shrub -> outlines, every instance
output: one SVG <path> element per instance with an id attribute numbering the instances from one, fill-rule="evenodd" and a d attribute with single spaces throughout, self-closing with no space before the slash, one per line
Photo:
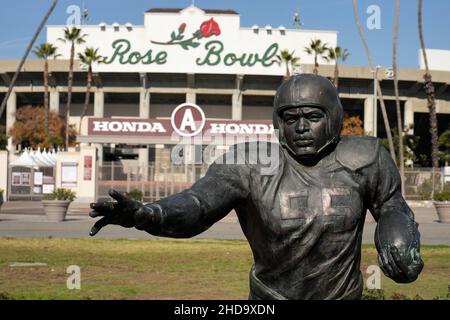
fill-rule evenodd
<path id="1" fill-rule="evenodd" d="M 441 191 L 442 192 L 435 193 L 433 200 L 436 201 L 450 201 L 450 182 L 446 182 L 443 187 Z"/>
<path id="2" fill-rule="evenodd" d="M 450 190 L 449 190 L 438 193 L 435 193 L 434 198 L 432 198 L 436 201 L 450 201 Z"/>
<path id="3" fill-rule="evenodd" d="M 362 294 L 362 300 L 385 300 L 385 294 L 383 289 L 375 289 L 367 290 L 369 289 L 364 289 L 364 291 Z"/>
<path id="4" fill-rule="evenodd" d="M 15 300 L 15 298 L 11 295 L 8 293 L 0 292 L 0 300 Z"/>
<path id="5" fill-rule="evenodd" d="M 345 113 L 341 133 L 342 136 L 361 136 L 365 135 L 365 134 L 363 126 L 363 122 L 360 118 L 359 116 L 352 116 L 352 117 Z"/>
<path id="6" fill-rule="evenodd" d="M 142 201 L 143 199 L 143 193 L 142 191 L 137 189 L 134 189 L 127 193 L 126 192 L 126 196 L 130 198 L 138 201 Z"/>
<path id="7" fill-rule="evenodd" d="M 410 300 L 407 296 L 401 293 L 394 292 L 391 296 L 391 299 L 394 300 Z"/>
<path id="8" fill-rule="evenodd" d="M 0 188 L 0 202 L 3 202 L 3 198 L 4 190 Z"/>
<path id="9" fill-rule="evenodd" d="M 61 200 L 68 201 L 66 200 L 73 201 L 76 197 L 76 193 L 70 190 L 71 189 L 57 188 L 53 193 L 44 195 L 43 200 Z"/>

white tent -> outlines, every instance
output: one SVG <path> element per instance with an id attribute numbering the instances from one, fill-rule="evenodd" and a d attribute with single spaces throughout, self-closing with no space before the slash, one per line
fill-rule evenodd
<path id="1" fill-rule="evenodd" d="M 35 160 L 30 155 L 28 150 L 25 150 L 20 157 L 11 163 L 10 162 L 10 166 L 17 166 L 28 167 L 32 167 L 37 169 L 39 167 Z"/>
<path id="2" fill-rule="evenodd" d="M 56 166 L 57 158 L 56 154 L 55 149 L 51 149 L 53 150 L 50 152 L 45 152 L 44 155 L 50 162 L 54 164 L 54 166 Z"/>
<path id="3" fill-rule="evenodd" d="M 34 151 L 31 155 L 31 156 L 35 162 L 36 162 L 39 167 L 53 167 L 56 165 L 56 161 L 55 161 L 52 159 L 50 159 L 45 156 L 46 152 L 41 152 L 39 149 L 38 151 Z"/>
<path id="4" fill-rule="evenodd" d="M 56 155 L 52 154 L 48 154 L 47 152 L 35 151 L 30 152 L 27 148 L 19 158 L 12 162 L 9 166 L 14 166 L 31 167 L 37 169 L 40 167 L 52 167 L 56 166 Z"/>

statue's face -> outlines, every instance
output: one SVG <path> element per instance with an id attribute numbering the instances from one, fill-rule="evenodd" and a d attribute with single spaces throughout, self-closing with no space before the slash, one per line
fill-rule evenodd
<path id="1" fill-rule="evenodd" d="M 284 123 L 283 128 L 286 142 L 292 151 L 294 151 L 296 156 L 301 157 L 314 157 L 320 149 L 324 146 L 327 141 L 327 118 L 325 112 L 319 108 L 311 106 L 303 106 L 289 108 L 283 111 L 281 117 Z"/>

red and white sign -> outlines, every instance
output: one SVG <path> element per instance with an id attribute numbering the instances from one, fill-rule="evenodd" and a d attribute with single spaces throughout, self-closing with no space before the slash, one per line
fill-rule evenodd
<path id="1" fill-rule="evenodd" d="M 189 103 L 185 103 L 178 106 L 173 112 L 171 118 L 171 124 L 173 129 L 180 135 L 186 137 L 192 137 L 202 132 L 205 125 L 206 121 L 205 115 L 202 109 L 198 106 L 194 104 Z"/>
<path id="2" fill-rule="evenodd" d="M 188 137 L 193 137 L 201 135 L 205 137 L 219 136 L 256 137 L 261 137 L 271 140 L 274 136 L 274 128 L 271 120 L 250 120 L 246 121 L 226 120 L 206 120 L 204 112 L 199 106 L 189 103 L 185 103 L 180 105 L 173 111 L 171 119 L 143 119 L 139 118 L 135 119 L 125 118 L 90 118 L 88 124 L 88 136 L 99 136 L 154 137 L 166 138 L 175 136 Z"/>
<path id="3" fill-rule="evenodd" d="M 84 156 L 84 180 L 86 181 L 90 181 L 92 178 L 92 156 Z"/>
<path id="4" fill-rule="evenodd" d="M 107 118 L 90 118 L 88 132 L 89 136 L 133 136 L 170 137 L 175 131 L 171 124 L 171 120 L 161 119 L 153 119 Z M 274 128 L 271 120 L 250 120 L 246 121 L 226 120 L 206 120 L 201 133 L 209 132 L 212 135 L 216 134 L 243 135 L 266 135 L 274 133 Z M 189 133 L 194 127 L 185 126 L 185 132 Z"/>

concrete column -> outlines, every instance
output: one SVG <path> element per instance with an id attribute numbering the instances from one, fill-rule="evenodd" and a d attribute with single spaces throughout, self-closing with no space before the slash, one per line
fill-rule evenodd
<path id="1" fill-rule="evenodd" d="M 17 107 L 17 97 L 16 92 L 12 91 L 7 101 L 6 110 L 6 132 L 10 132 L 9 131 L 13 126 L 16 120 L 16 115 L 15 115 Z"/>
<path id="2" fill-rule="evenodd" d="M 149 169 L 148 171 L 149 159 L 149 150 L 147 145 L 145 148 L 140 148 L 138 152 L 138 161 L 139 169 L 142 175 L 142 179 L 146 181 L 148 181 L 148 175 Z"/>
<path id="3" fill-rule="evenodd" d="M 409 129 L 408 132 L 408 134 L 413 134 L 414 132 L 414 127 L 413 129 L 414 123 L 414 113 L 413 104 L 411 100 L 406 100 L 404 106 L 404 123 L 405 127 Z"/>
<path id="4" fill-rule="evenodd" d="M 374 108 L 374 102 L 372 97 L 368 98 L 366 98 L 364 102 L 364 131 L 369 133 L 373 136 L 377 137 L 376 118 L 376 108 Z"/>
<path id="5" fill-rule="evenodd" d="M 148 91 L 149 90 L 141 89 L 140 94 L 140 101 L 139 112 L 140 118 L 142 118 L 146 119 L 150 118 L 150 92 Z"/>
<path id="6" fill-rule="evenodd" d="M 99 165 L 102 165 L 103 163 L 103 144 L 94 144 L 95 148 L 96 146 L 97 152 L 97 160 Z"/>
<path id="7" fill-rule="evenodd" d="M 196 93 L 193 91 L 189 90 L 186 94 L 186 101 L 187 103 L 191 103 L 196 104 Z"/>
<path id="8" fill-rule="evenodd" d="M 6 151 L 0 150 L 0 189 L 3 189 L 3 198 L 4 202 L 6 202 L 8 198 L 8 151 Z"/>
<path id="9" fill-rule="evenodd" d="M 101 118 L 105 117 L 104 116 L 104 91 L 100 89 L 98 89 L 94 94 L 94 117 Z"/>
<path id="10" fill-rule="evenodd" d="M 53 90 L 51 90 L 49 96 L 49 107 L 50 111 L 55 111 L 58 115 L 60 111 L 60 95 L 59 91 Z"/>
<path id="11" fill-rule="evenodd" d="M 232 96 L 232 119 L 235 120 L 242 120 L 243 109 L 242 104 L 242 92 L 240 91 L 236 91 Z"/>

